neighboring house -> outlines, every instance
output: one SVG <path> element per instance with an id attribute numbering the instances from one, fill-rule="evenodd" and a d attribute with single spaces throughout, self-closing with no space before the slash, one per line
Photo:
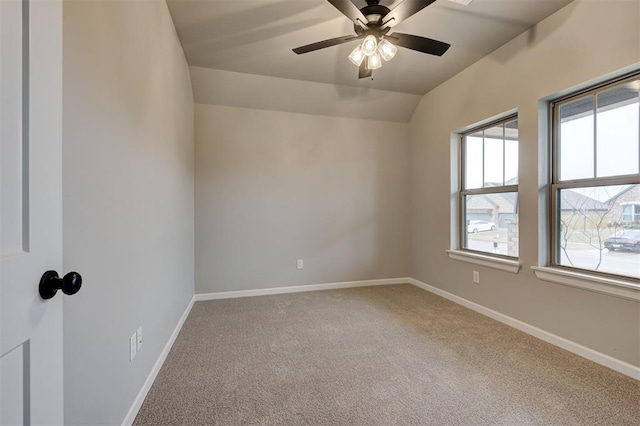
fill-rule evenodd
<path id="1" fill-rule="evenodd" d="M 588 195 L 598 196 L 596 192 L 587 195 L 571 190 L 563 190 L 560 205 L 562 213 L 561 218 L 564 225 L 574 228 L 581 228 L 586 229 L 598 227 L 625 226 L 632 224 L 640 224 L 640 185 L 631 185 L 607 199 L 599 200 Z"/>
<path id="2" fill-rule="evenodd" d="M 561 192 L 560 206 L 563 216 L 566 214 L 574 214 L 579 213 L 584 215 L 595 212 L 600 212 L 606 214 L 610 209 L 609 203 L 600 201 L 587 195 L 572 190 L 566 189 Z"/>
<path id="3" fill-rule="evenodd" d="M 636 224 L 640 225 L 640 185 L 633 185 L 628 187 L 607 201 L 607 203 L 612 203 L 613 205 L 610 216 L 612 225 L 623 225 Z"/>
<path id="4" fill-rule="evenodd" d="M 561 211 L 560 219 L 562 227 L 566 230 L 571 229 L 575 230 L 588 231 L 608 225 L 609 220 L 607 217 L 610 211 L 610 205 L 606 202 L 600 201 L 588 195 L 573 190 L 565 189 L 560 192 L 559 207 Z M 591 192 L 590 195 L 596 195 Z"/>
<path id="5" fill-rule="evenodd" d="M 560 206 L 563 221 L 568 222 L 570 218 L 578 215 L 584 219 L 581 227 L 588 227 L 589 218 L 597 223 L 601 217 L 606 216 L 605 225 L 622 225 L 634 223 L 640 223 L 640 185 L 633 185 L 625 189 L 609 199 L 601 201 L 587 195 L 568 189 L 562 191 Z M 496 223 L 499 228 L 506 228 L 509 220 L 517 218 L 517 194 L 511 193 L 500 193 L 502 194 L 480 195 L 470 196 L 467 200 L 466 210 L 467 214 L 466 220 L 483 220 Z"/>
<path id="6" fill-rule="evenodd" d="M 509 220 L 517 219 L 517 211 L 518 207 L 517 193 L 508 192 L 506 193 L 481 194 L 468 197 L 466 205 L 466 216 L 467 222 L 471 220 L 483 220 L 496 223 L 499 228 L 506 228 Z M 496 186 L 496 184 L 490 183 L 485 183 L 485 187 Z M 507 182 L 508 185 L 514 182 Z"/>
<path id="7" fill-rule="evenodd" d="M 501 228 L 506 228 L 508 220 L 517 218 L 517 194 L 513 193 L 500 193 L 487 195 L 483 194 L 470 196 L 467 201 L 466 212 L 467 210 L 467 221 L 472 220 L 484 220 L 495 223 Z"/>

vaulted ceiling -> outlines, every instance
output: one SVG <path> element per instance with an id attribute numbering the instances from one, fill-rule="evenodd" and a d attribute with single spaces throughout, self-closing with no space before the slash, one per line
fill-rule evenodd
<path id="1" fill-rule="evenodd" d="M 189 64 L 197 67 L 274 77 L 422 95 L 569 3 L 572 0 L 475 0 L 466 6 L 450 0 L 439 0 L 397 25 L 393 30 L 444 41 L 452 45 L 442 58 L 400 48 L 396 56 L 373 73 L 373 79 L 358 79 L 357 68 L 346 58 L 356 45 L 356 41 L 300 55 L 293 53 L 292 48 L 330 38 L 354 34 L 353 23 L 325 0 L 167 0 L 168 5 Z M 393 9 L 402 0 L 381 0 L 381 4 Z M 352 0 L 358 8 L 366 6 L 366 0 Z"/>
<path id="2" fill-rule="evenodd" d="M 373 72 L 373 78 L 358 79 L 358 68 L 349 61 L 348 55 L 358 45 L 355 41 L 299 55 L 292 52 L 293 48 L 336 37 L 354 34 L 354 24 L 327 0 L 166 0 L 191 70 L 194 99 L 197 104 L 203 104 L 386 121 L 409 122 L 423 95 L 568 4 L 572 0 L 474 0 L 468 5 L 458 4 L 469 0 L 437 0 L 391 29 L 395 31 L 443 41 L 452 45 L 443 56 L 434 56 L 399 47 L 396 57 Z M 419 0 L 380 0 L 380 4 L 392 9 L 402 3 Z M 351 0 L 360 9 L 367 4 L 366 0 Z M 528 33 L 531 44 L 538 41 L 534 30 Z"/>

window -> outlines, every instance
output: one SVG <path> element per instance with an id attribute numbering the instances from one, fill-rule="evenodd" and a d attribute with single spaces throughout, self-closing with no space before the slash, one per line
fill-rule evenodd
<path id="1" fill-rule="evenodd" d="M 518 257 L 518 125 L 517 116 L 510 116 L 501 120 L 479 128 L 474 129 L 461 135 L 461 162 L 460 219 L 460 245 L 463 249 L 509 257 Z"/>
<path id="2" fill-rule="evenodd" d="M 640 75 L 636 74 L 551 103 L 552 115 L 552 162 L 551 169 L 552 265 L 632 278 L 640 279 L 640 112 L 639 107 Z"/>
<path id="3" fill-rule="evenodd" d="M 640 202 L 635 203 L 621 203 L 622 209 L 622 222 L 627 223 L 640 222 Z"/>

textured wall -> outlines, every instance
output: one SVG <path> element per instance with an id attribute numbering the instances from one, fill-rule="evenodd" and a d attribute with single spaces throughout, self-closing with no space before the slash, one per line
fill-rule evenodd
<path id="1" fill-rule="evenodd" d="M 579 1 L 574 2 L 435 89 L 423 98 L 410 124 L 412 245 L 411 276 L 417 279 L 631 364 L 640 366 L 640 303 L 538 280 L 530 267 L 545 263 L 545 222 L 538 218 L 545 212 L 546 156 L 547 136 L 539 122 L 546 119 L 545 111 L 539 111 L 539 102 L 543 99 L 640 61 L 640 3 L 635 0 Z M 456 172 L 456 160 L 451 158 L 451 132 L 514 108 L 518 108 L 520 133 L 520 258 L 524 269 L 517 275 L 451 260 L 444 251 L 450 247 L 453 213 L 450 179 Z M 482 285 L 472 284 L 472 270 L 480 270 Z"/>
<path id="2" fill-rule="evenodd" d="M 64 336 L 65 424 L 118 424 L 122 421 L 190 300 L 194 290 L 193 267 L 193 101 L 188 67 L 164 1 L 92 1 L 80 0 L 64 2 L 64 162 L 63 166 L 64 218 L 64 269 L 81 271 L 84 279 L 82 292 L 64 301 Z M 139 325 L 144 329 L 144 345 L 132 363 L 128 360 L 128 340 Z"/>
<path id="3" fill-rule="evenodd" d="M 395 123 L 196 104 L 196 292 L 201 293 L 407 276 L 409 256 L 408 124 Z M 296 270 L 297 258 L 304 258 L 304 269 Z"/>

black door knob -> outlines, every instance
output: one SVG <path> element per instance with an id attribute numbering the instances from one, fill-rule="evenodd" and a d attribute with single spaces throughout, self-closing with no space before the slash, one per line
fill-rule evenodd
<path id="1" fill-rule="evenodd" d="M 82 278 L 80 274 L 76 272 L 69 272 L 61 279 L 56 271 L 51 270 L 44 273 L 39 284 L 39 293 L 42 299 L 49 299 L 55 296 L 58 290 L 62 290 L 63 294 L 72 295 L 76 293 L 80 290 L 82 283 Z"/>

